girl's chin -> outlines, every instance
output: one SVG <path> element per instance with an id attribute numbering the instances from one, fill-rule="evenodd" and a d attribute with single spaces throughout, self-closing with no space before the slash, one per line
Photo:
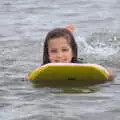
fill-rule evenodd
<path id="1" fill-rule="evenodd" d="M 71 63 L 71 60 L 63 59 L 65 60 L 51 60 L 51 63 Z"/>
<path id="2" fill-rule="evenodd" d="M 55 60 L 57 61 L 52 61 L 52 63 L 71 63 L 68 61 L 61 61 Z"/>

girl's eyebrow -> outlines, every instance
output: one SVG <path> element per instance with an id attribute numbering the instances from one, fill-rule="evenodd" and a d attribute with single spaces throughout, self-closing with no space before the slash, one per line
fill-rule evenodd
<path id="1" fill-rule="evenodd" d="M 56 50 L 58 48 L 47 48 L 51 50 Z"/>
<path id="2" fill-rule="evenodd" d="M 70 48 L 68 46 L 64 46 L 61 48 Z"/>

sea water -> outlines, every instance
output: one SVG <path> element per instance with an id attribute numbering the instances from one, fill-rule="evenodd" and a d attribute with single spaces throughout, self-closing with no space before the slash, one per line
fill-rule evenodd
<path id="1" fill-rule="evenodd" d="M 68 120 L 120 120 L 120 81 L 120 60 L 119 62 L 120 57 L 119 53 L 120 49 L 120 4 L 119 0 L 99 0 L 101 1 L 93 0 L 59 0 L 61 1 L 53 0 L 7 0 L 3 1 L 1 0 L 0 3 L 0 120 Z M 70 24 L 75 24 L 75 30 L 74 32 L 76 40 L 78 44 L 78 50 L 79 58 L 84 58 L 87 62 L 100 64 L 106 67 L 110 67 L 116 75 L 114 82 L 106 84 L 94 86 L 90 86 L 89 89 L 83 88 L 80 92 L 70 91 L 59 93 L 62 89 L 52 88 L 34 88 L 29 81 L 24 81 L 24 77 L 26 76 L 28 72 L 32 71 L 42 63 L 43 47 L 43 42 L 48 31 L 56 27 L 64 27 Z"/>

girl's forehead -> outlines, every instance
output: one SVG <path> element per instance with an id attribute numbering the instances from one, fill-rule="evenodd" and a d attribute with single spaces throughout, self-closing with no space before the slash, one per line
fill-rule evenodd
<path id="1" fill-rule="evenodd" d="M 57 49 L 66 48 L 71 48 L 71 46 L 67 41 L 66 39 L 57 39 L 59 40 L 54 39 L 52 40 L 50 40 L 48 44 L 48 49 L 52 49 L 53 48 Z"/>
<path id="2" fill-rule="evenodd" d="M 50 43 L 57 42 L 61 43 L 65 43 L 69 44 L 70 42 L 70 40 L 64 37 L 55 37 L 57 38 L 53 38 L 48 40 L 48 45 Z"/>
<path id="3" fill-rule="evenodd" d="M 54 43 L 63 44 L 69 44 L 69 40 L 67 40 L 67 39 L 63 37 L 58 37 L 60 38 L 54 38 L 49 40 L 48 43 L 49 44 L 56 44 Z"/>

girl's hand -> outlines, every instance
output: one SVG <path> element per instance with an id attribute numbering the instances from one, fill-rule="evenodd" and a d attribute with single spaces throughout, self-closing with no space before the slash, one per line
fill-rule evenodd
<path id="1" fill-rule="evenodd" d="M 71 32 L 73 32 L 75 28 L 75 26 L 74 25 L 70 25 L 65 28 Z"/>
<path id="2" fill-rule="evenodd" d="M 31 72 L 29 72 L 27 76 L 25 76 L 24 80 L 30 80 L 30 76 Z"/>
<path id="3" fill-rule="evenodd" d="M 112 72 L 114 71 L 111 71 L 111 70 L 107 68 L 107 70 L 109 74 L 108 80 L 110 81 L 114 80 L 115 76 L 116 75 Z"/>

